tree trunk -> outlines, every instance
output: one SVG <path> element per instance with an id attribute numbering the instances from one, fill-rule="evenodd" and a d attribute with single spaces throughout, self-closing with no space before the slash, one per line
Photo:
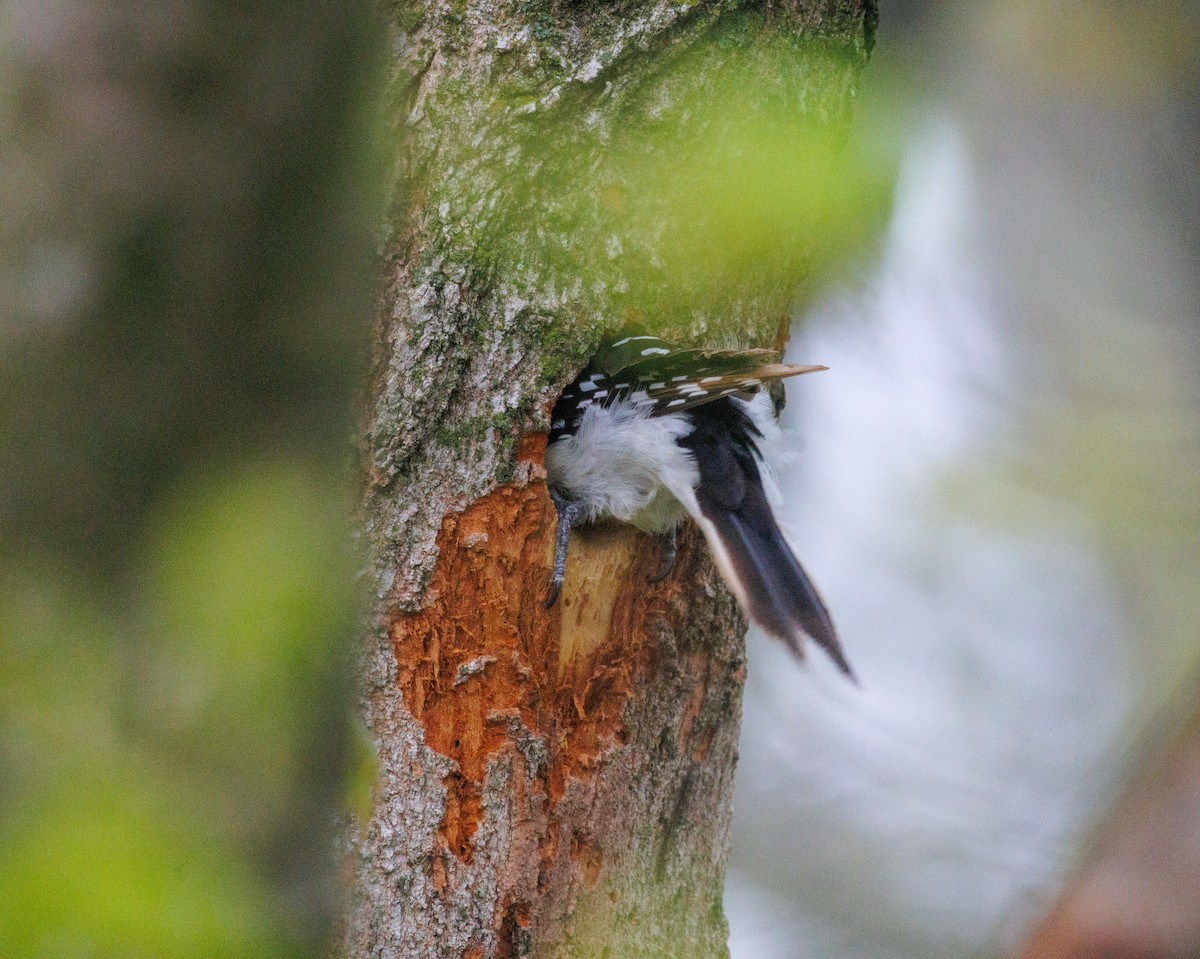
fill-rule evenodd
<path id="1" fill-rule="evenodd" d="M 728 953 L 721 900 L 744 668 L 744 618 L 720 582 L 694 527 L 683 530 L 676 569 L 663 585 L 646 585 L 660 558 L 656 542 L 627 528 L 586 530 L 574 539 L 562 599 L 545 610 L 555 520 L 541 468 L 549 406 L 594 349 L 601 330 L 638 318 L 681 338 L 779 344 L 802 263 L 714 274 L 679 217 L 679 199 L 705 188 L 699 150 L 737 140 L 720 112 L 703 108 L 733 89 L 749 112 L 769 101 L 832 130 L 845 119 L 874 25 L 872 3 L 853 0 L 765 4 L 642 2 L 579 4 L 547 0 L 428 2 L 394 9 L 392 118 L 397 158 L 367 442 L 369 484 L 364 510 L 378 602 L 362 665 L 363 710 L 381 761 L 373 815 L 353 831 L 354 881 L 344 948 L 351 959 L 543 956 L 719 956 Z M 697 221 L 721 223 L 718 213 L 696 209 Z"/>

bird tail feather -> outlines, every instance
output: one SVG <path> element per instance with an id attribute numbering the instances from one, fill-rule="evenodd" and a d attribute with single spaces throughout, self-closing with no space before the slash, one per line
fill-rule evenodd
<path id="1" fill-rule="evenodd" d="M 843 653 L 832 619 L 821 597 L 787 542 L 763 497 L 760 510 L 706 510 L 701 525 L 723 575 L 740 600 L 749 617 L 767 633 L 783 641 L 799 657 L 803 658 L 803 639 L 806 635 L 825 651 L 843 673 L 853 678 L 853 672 Z"/>
<path id="2" fill-rule="evenodd" d="M 752 426 L 743 404 L 728 400 L 697 411 L 694 431 L 678 441 L 693 454 L 699 481 L 694 487 L 673 476 L 668 478 L 673 492 L 703 532 L 723 576 L 751 620 L 787 645 L 802 659 L 805 635 L 823 649 L 843 673 L 854 679 L 824 601 L 796 557 L 774 516 L 759 468 L 754 438 L 759 431 Z M 705 422 L 720 417 L 721 423 Z"/>
<path id="3" fill-rule="evenodd" d="M 800 658 L 804 658 L 803 639 L 808 636 L 829 655 L 841 672 L 854 680 L 854 674 L 844 654 L 831 617 L 818 591 L 796 557 L 776 521 L 761 486 L 756 488 L 757 495 L 752 494 L 738 509 L 726 508 L 704 496 L 702 491 L 682 490 L 676 493 L 703 533 L 721 573 L 750 619 L 769 634 L 781 640 Z"/>

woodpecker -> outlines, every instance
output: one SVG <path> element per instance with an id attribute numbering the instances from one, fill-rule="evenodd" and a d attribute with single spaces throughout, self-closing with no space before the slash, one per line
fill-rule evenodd
<path id="1" fill-rule="evenodd" d="M 611 518 L 662 536 L 662 565 L 650 583 L 662 582 L 674 566 L 677 526 L 689 515 L 699 526 L 723 576 L 750 619 L 802 657 L 804 635 L 815 641 L 847 676 L 853 677 L 828 611 L 776 521 L 770 501 L 778 495 L 763 465 L 759 443 L 779 435 L 776 420 L 783 396 L 781 379 L 827 368 L 784 364 L 769 350 L 725 352 L 678 348 L 641 330 L 627 330 L 603 342 L 587 368 L 564 391 L 553 408 L 545 460 L 548 487 L 558 516 L 554 567 L 546 606 L 554 606 L 563 583 L 570 530 L 576 525 Z"/>

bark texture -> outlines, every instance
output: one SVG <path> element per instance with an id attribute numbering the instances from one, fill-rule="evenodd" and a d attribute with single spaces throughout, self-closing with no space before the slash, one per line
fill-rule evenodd
<path id="1" fill-rule="evenodd" d="M 856 0 L 767 4 L 644 2 L 580 4 L 545 0 L 430 2 L 398 6 L 391 15 L 394 68 L 391 100 L 396 166 L 367 446 L 369 486 L 364 508 L 378 601 L 363 663 L 363 709 L 381 761 L 374 814 L 352 834 L 354 881 L 344 948 L 352 959 L 726 955 L 721 898 L 744 669 L 744 619 L 716 575 L 695 529 L 684 530 L 676 569 L 665 583 L 647 586 L 660 558 L 656 542 L 629 529 L 594 529 L 575 538 L 562 599 L 545 610 L 554 520 L 542 469 L 547 413 L 557 393 L 586 360 L 604 329 L 647 316 L 677 337 L 755 346 L 780 341 L 798 277 L 779 270 L 741 273 L 716 286 L 701 264 L 662 253 L 680 230 L 670 199 L 704 187 L 687 159 L 723 136 L 720 115 L 698 108 L 723 77 L 747 78 L 746 110 L 769 98 L 832 128 L 845 119 L 874 26 L 873 5 Z M 645 182 L 668 149 L 680 168 L 670 185 Z M 759 59 L 765 45 L 785 55 Z"/>

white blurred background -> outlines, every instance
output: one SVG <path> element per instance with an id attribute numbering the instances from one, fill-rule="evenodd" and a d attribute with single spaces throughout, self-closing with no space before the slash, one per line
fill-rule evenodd
<path id="1" fill-rule="evenodd" d="M 902 103 L 903 156 L 894 212 L 882 250 L 856 287 L 834 291 L 798 321 L 791 360 L 828 364 L 832 371 L 792 385 L 788 445 L 777 464 L 791 535 L 834 615 L 862 688 L 850 687 L 819 657 L 802 669 L 775 643 L 752 633 L 727 903 L 733 959 L 920 959 L 1011 955 L 1053 901 L 1146 747 L 1194 693 L 1200 647 L 1200 289 L 1196 277 L 1200 200 L 1197 11 L 1185 5 L 1003 0 L 974 4 L 884 4 L 862 110 L 896 109 L 896 89 L 918 91 Z"/>

